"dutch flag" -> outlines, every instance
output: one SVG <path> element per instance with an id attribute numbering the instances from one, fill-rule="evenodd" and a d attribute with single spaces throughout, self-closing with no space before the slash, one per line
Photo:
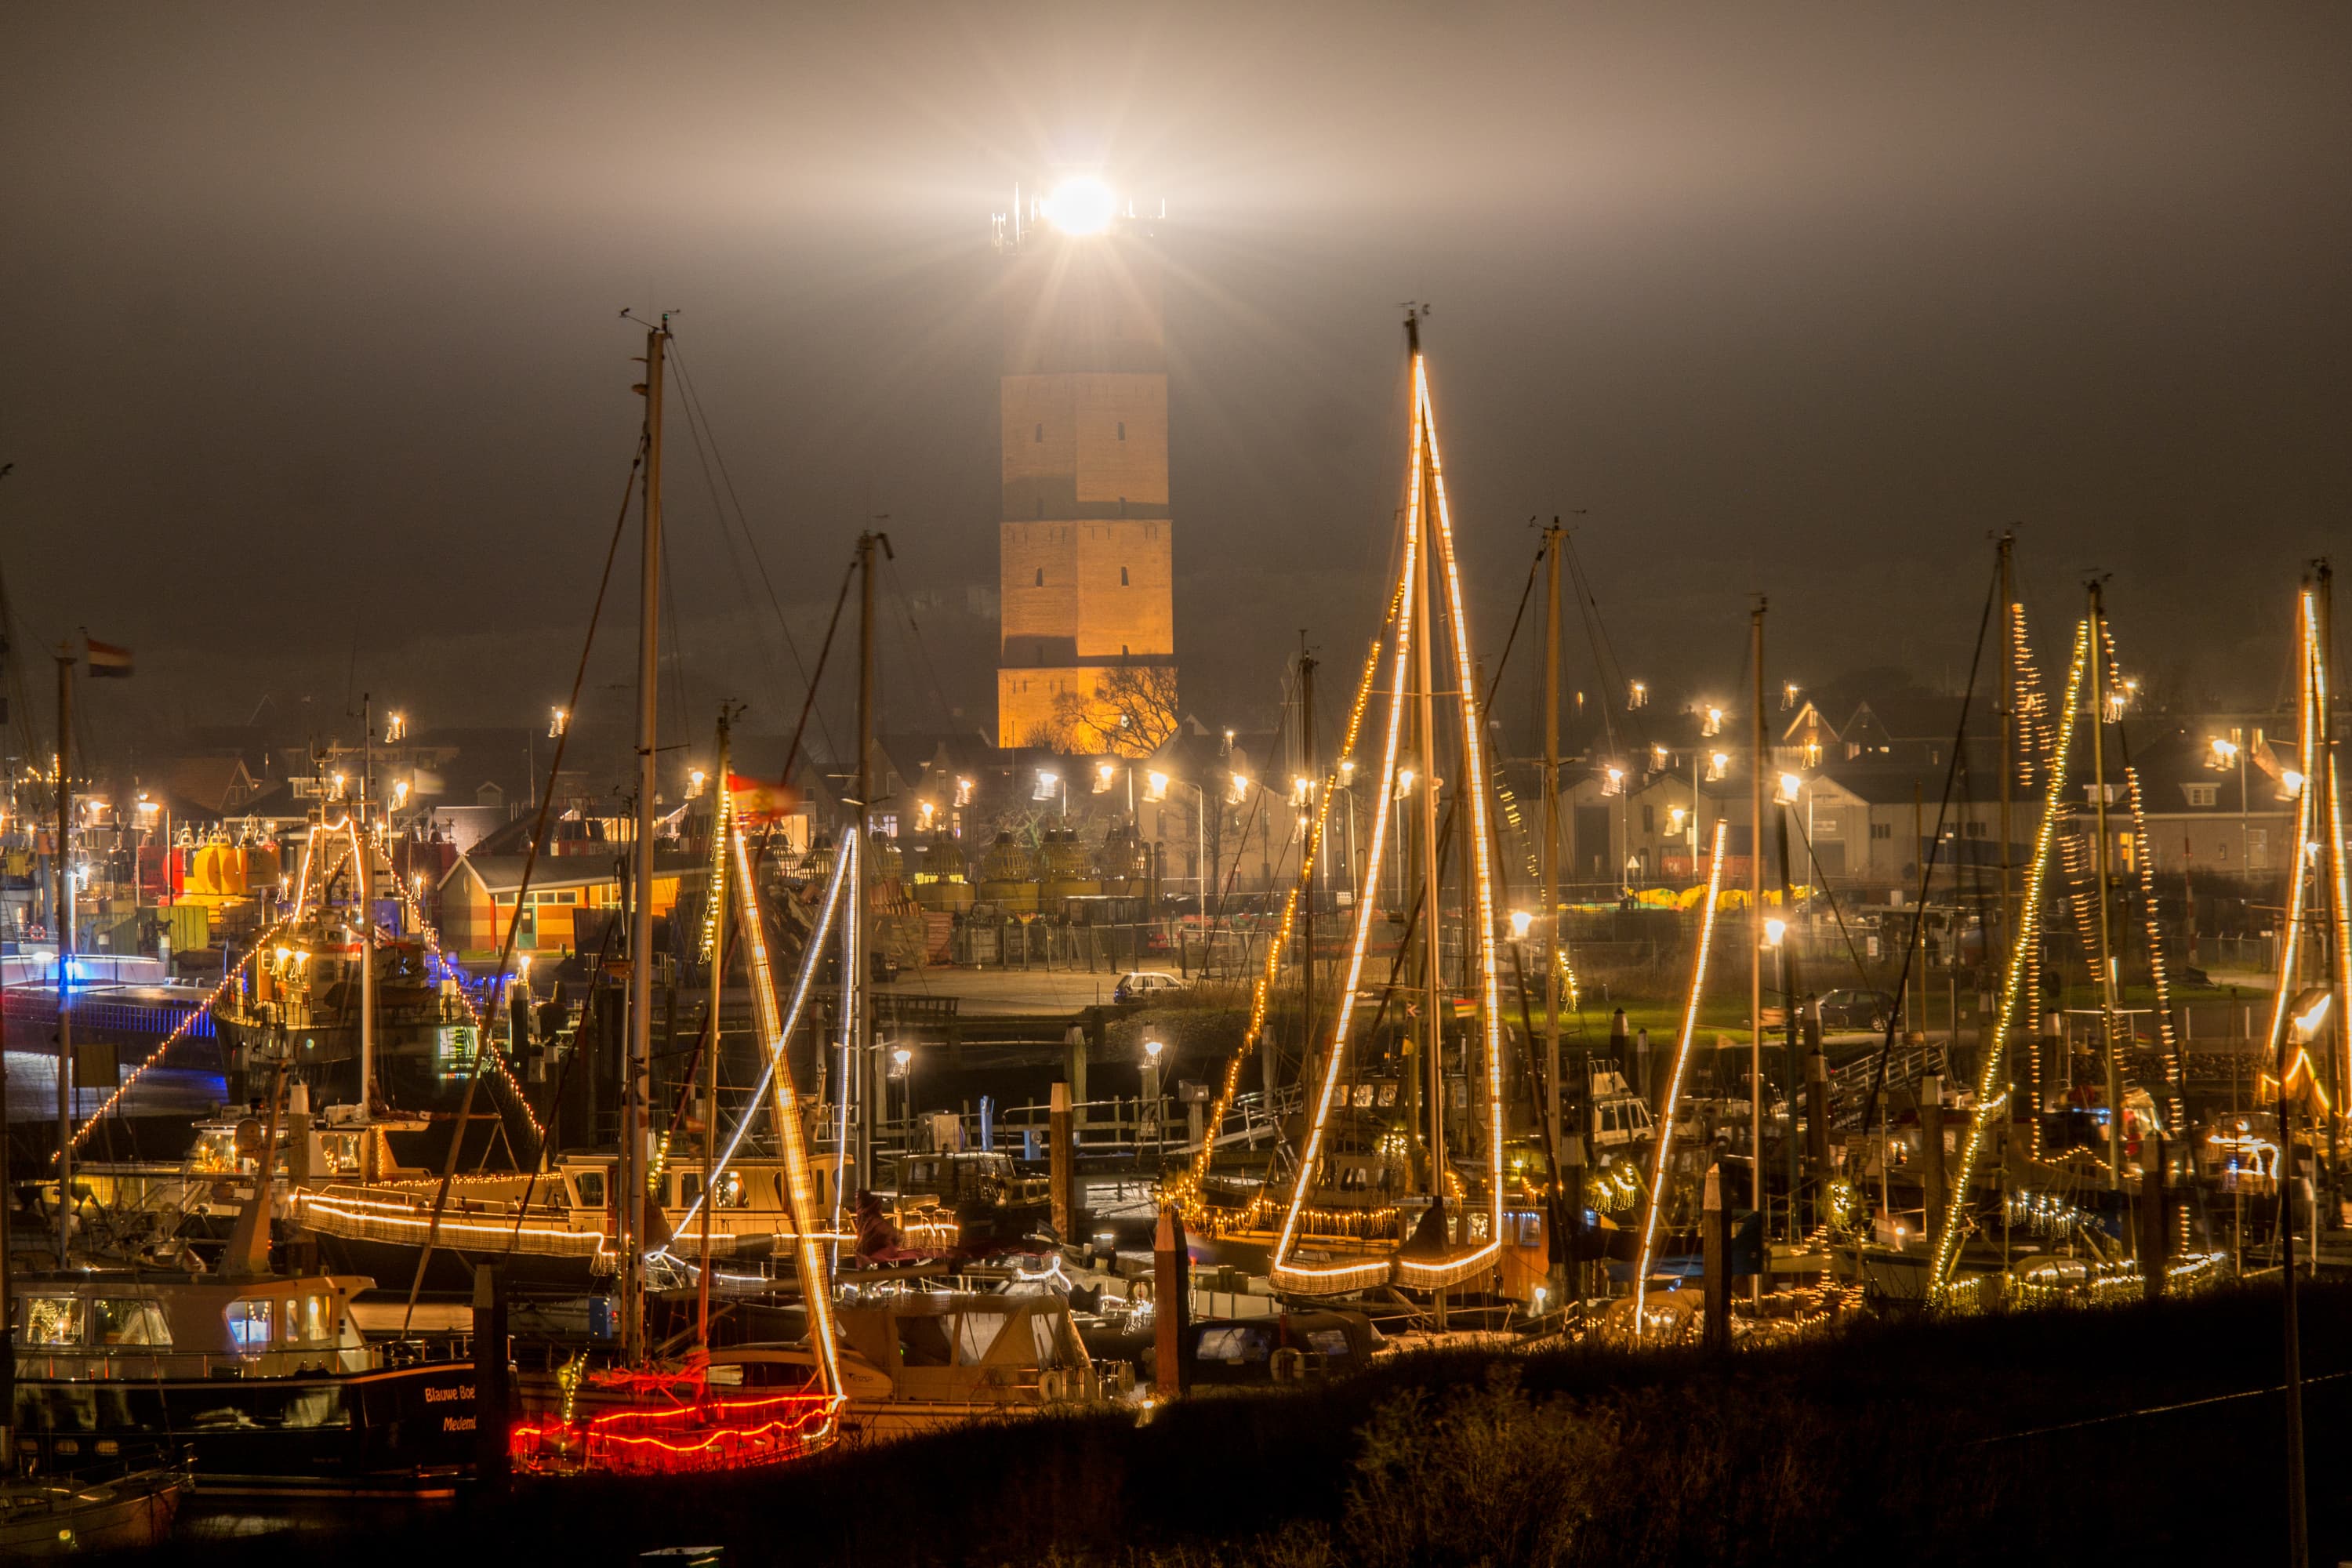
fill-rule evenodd
<path id="1" fill-rule="evenodd" d="M 88 670 L 91 678 L 128 679 L 134 673 L 131 649 L 86 637 Z"/>

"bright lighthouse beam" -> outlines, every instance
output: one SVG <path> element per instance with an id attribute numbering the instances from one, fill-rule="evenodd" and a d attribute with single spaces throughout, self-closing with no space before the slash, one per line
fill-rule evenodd
<path id="1" fill-rule="evenodd" d="M 1047 219 L 1063 233 L 1077 237 L 1099 234 L 1109 228 L 1117 212 L 1117 196 L 1103 182 L 1090 176 L 1074 176 L 1060 183 L 1045 199 L 1041 207 Z"/>

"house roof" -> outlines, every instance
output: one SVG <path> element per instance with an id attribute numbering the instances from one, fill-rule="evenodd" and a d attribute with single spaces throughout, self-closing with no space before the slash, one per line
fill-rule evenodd
<path id="1" fill-rule="evenodd" d="M 614 862 L 600 857 L 541 856 L 530 877 L 532 891 L 618 885 L 620 879 Z M 519 855 L 460 855 L 442 879 L 443 886 L 462 872 L 469 875 L 493 895 L 520 889 L 529 857 Z M 701 857 L 657 850 L 655 856 L 655 875 L 695 881 L 707 874 L 707 863 Z"/>

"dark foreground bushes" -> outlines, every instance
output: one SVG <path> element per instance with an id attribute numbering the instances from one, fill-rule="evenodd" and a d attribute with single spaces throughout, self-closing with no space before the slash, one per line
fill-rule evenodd
<path id="1" fill-rule="evenodd" d="M 1067 1568 L 1443 1568 L 1448 1565 L 2035 1562 L 2100 1557 L 2126 1542 L 2135 1562 L 2274 1560 L 2284 1541 L 2282 1412 L 2276 1293 L 2248 1290 L 2158 1308 L 1869 1326 L 1794 1349 L 1710 1358 L 1694 1353 L 1418 1357 L 1315 1393 L 1194 1398 L 1137 1427 L 1091 1419 L 962 1431 L 757 1479 L 528 1489 L 510 1501 L 394 1521 L 323 1547 L 338 1563 L 618 1563 L 652 1545 L 718 1542 L 741 1565 L 1058 1564 Z M 2315 1562 L 2352 1554 L 2346 1470 L 2352 1458 L 2352 1291 L 2308 1292 L 2305 1325 Z M 316 1538 L 187 1549 L 244 1564 L 320 1560 Z"/>

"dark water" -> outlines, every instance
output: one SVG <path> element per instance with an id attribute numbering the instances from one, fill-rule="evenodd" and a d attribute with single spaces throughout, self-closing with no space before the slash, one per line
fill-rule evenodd
<path id="1" fill-rule="evenodd" d="M 158 1066 L 142 1074 L 114 1110 L 124 1117 L 204 1116 L 227 1097 L 225 1079 L 219 1071 Z M 8 1122 L 54 1121 L 57 1112 L 56 1058 L 50 1053 L 10 1050 L 5 1053 Z M 75 1093 L 78 1118 L 93 1114 L 118 1085 L 76 1083 Z"/>

